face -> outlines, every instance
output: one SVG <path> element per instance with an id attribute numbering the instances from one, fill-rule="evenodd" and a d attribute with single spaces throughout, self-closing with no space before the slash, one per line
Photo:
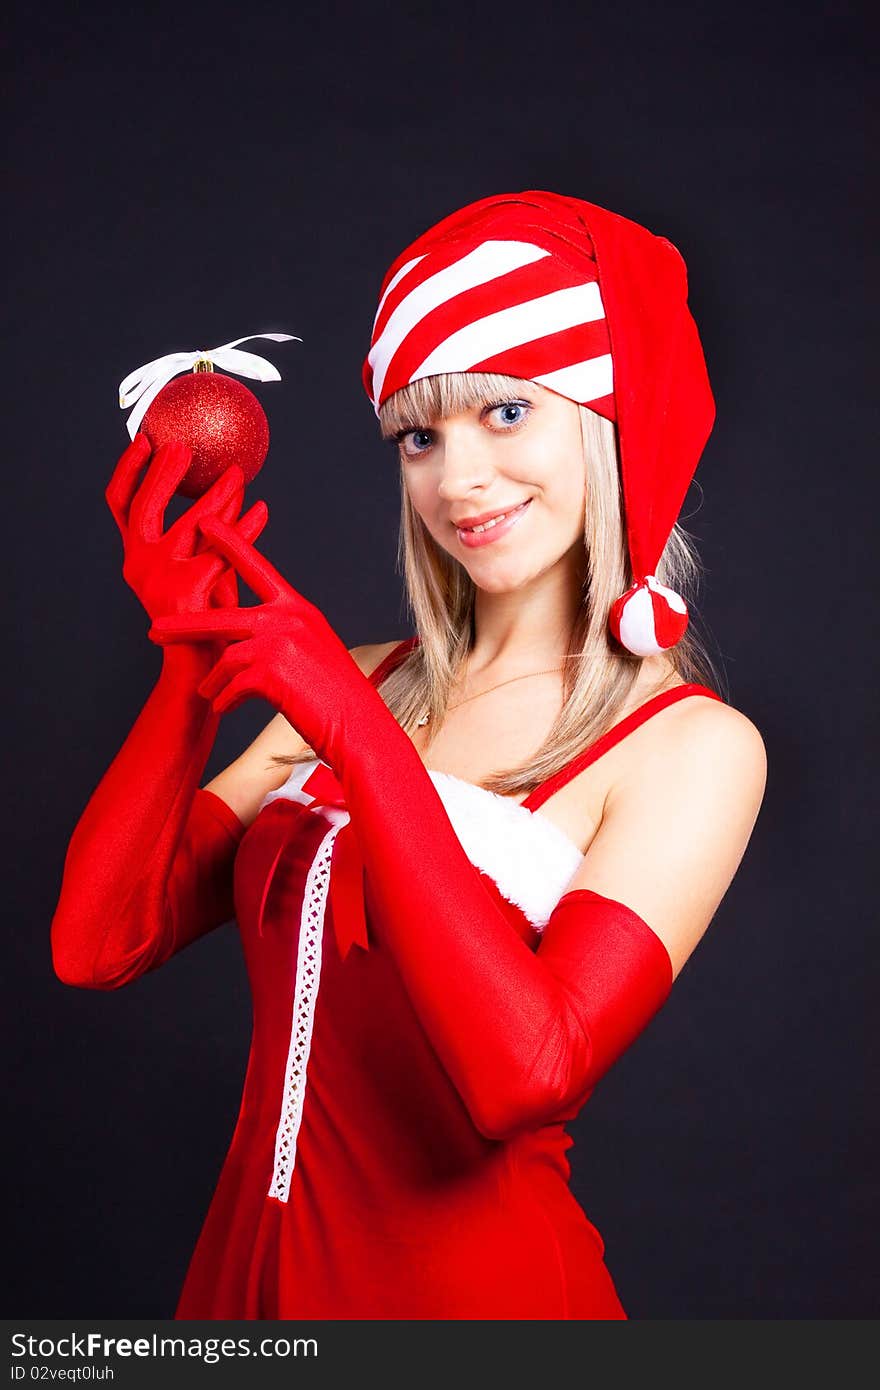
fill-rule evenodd
<path id="1" fill-rule="evenodd" d="M 411 502 L 435 541 L 462 564 L 478 587 L 495 593 L 519 588 L 559 563 L 577 564 L 582 560 L 585 511 L 585 469 L 578 407 L 574 402 L 525 379 L 513 396 L 476 405 L 459 414 L 430 422 L 397 438 L 405 482 Z M 503 513 L 506 517 L 481 531 L 473 528 Z"/>

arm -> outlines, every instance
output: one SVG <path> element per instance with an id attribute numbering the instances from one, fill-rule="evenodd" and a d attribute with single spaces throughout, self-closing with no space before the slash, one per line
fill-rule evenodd
<path id="1" fill-rule="evenodd" d="M 72 837 L 66 857 L 62 891 L 51 929 L 54 971 L 64 983 L 85 988 L 116 989 L 158 967 L 183 948 L 234 917 L 234 864 L 238 846 L 266 793 L 285 781 L 290 769 L 269 762 L 269 753 L 300 753 L 306 746 L 281 713 L 273 718 L 246 750 L 203 788 L 197 785 L 214 742 L 219 719 L 195 689 L 216 661 L 203 644 L 166 648 L 159 680 L 126 741 L 88 805 Z M 351 650 L 361 669 L 370 669 L 396 642 Z"/>
<path id="2" fill-rule="evenodd" d="M 183 946 L 230 916 L 230 866 L 240 831 L 214 794 L 198 792 L 198 782 L 214 741 L 219 720 L 196 689 L 218 656 L 217 644 L 210 642 L 186 644 L 164 657 L 160 678 L 120 751 L 95 790 L 73 834 L 66 855 L 60 896 L 50 928 L 54 970 L 64 983 L 100 989 L 117 988 L 158 965 Z M 198 547 L 197 519 L 215 505 L 228 521 L 236 517 L 243 498 L 243 474 L 233 466 L 163 534 L 164 509 L 190 461 L 189 451 L 172 446 L 158 452 L 140 487 L 137 478 L 150 453 L 146 439 L 139 435 L 120 459 L 105 495 L 124 539 L 124 575 L 151 617 L 183 608 L 238 602 L 234 572 Z M 265 523 L 265 506 L 259 503 L 237 522 L 243 536 L 255 537 Z"/>
<path id="3" fill-rule="evenodd" d="M 616 797 L 571 886 L 556 906 L 534 954 L 497 909 L 461 848 L 439 798 L 408 736 L 386 725 L 347 743 L 340 774 L 366 866 L 367 896 L 375 932 L 392 953 L 418 1015 L 479 1130 L 494 1139 L 572 1115 L 605 1072 L 640 1033 L 668 996 L 675 974 L 708 925 L 744 851 L 763 795 L 765 766 L 760 735 L 738 712 L 714 705 L 679 719 L 664 751 Z"/>
<path id="4" fill-rule="evenodd" d="M 418 752 L 321 614 L 283 580 L 259 553 L 241 544 L 231 529 L 213 521 L 201 527 L 265 603 L 230 615 L 179 615 L 154 624 L 149 636 L 164 645 L 224 631 L 237 635 L 200 689 L 220 714 L 256 694 L 273 703 L 335 771 L 365 865 L 366 896 L 374 932 L 392 956 L 423 1027 L 476 1125 L 490 1139 L 570 1115 L 658 1009 L 671 988 L 674 972 L 670 950 L 650 923 L 655 909 L 664 920 L 664 935 L 680 960 L 708 923 L 713 897 L 724 891 L 743 851 L 763 793 L 763 748 L 739 714 L 722 708 L 725 725 L 705 713 L 686 736 L 682 719 L 667 751 L 616 803 L 572 886 L 557 905 L 534 954 L 514 930 L 465 854 Z M 630 881 L 639 860 L 639 912 L 627 902 Z"/>
<path id="5" fill-rule="evenodd" d="M 309 747 L 281 713 L 277 713 L 242 754 L 207 783 L 205 789 L 211 791 L 227 805 L 245 828 L 254 820 L 267 793 L 278 788 L 286 781 L 291 768 L 271 762 L 272 754 L 301 755 Z M 361 645 L 350 649 L 350 654 L 365 675 L 376 670 L 386 655 L 398 645 L 397 639 L 386 643 Z"/>
<path id="6" fill-rule="evenodd" d="M 54 970 L 62 982 L 86 988 L 116 989 L 166 961 L 171 954 L 230 916 L 230 864 L 240 835 L 209 793 L 196 796 L 198 782 L 213 745 L 219 721 L 195 689 L 214 658 L 189 646 L 166 654 L 159 680 L 121 749 L 99 783 L 75 829 L 67 851 L 59 901 L 50 927 Z M 171 871 L 179 847 L 182 851 L 173 877 Z"/>

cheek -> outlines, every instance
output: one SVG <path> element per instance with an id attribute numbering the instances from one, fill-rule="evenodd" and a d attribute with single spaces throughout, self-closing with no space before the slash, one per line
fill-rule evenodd
<path id="1" fill-rule="evenodd" d="M 541 493 L 546 507 L 556 516 L 582 524 L 585 512 L 586 486 L 585 466 L 581 449 L 571 449 L 567 441 L 561 441 L 555 449 L 542 449 L 540 457 L 535 458 L 532 476 Z"/>
<path id="2" fill-rule="evenodd" d="M 583 524 L 586 505 L 586 483 L 582 465 L 579 465 L 567 472 L 561 482 L 561 494 L 564 500 L 564 506 L 567 514 Z"/>
<path id="3" fill-rule="evenodd" d="M 432 514 L 436 509 L 438 495 L 436 487 L 432 486 L 424 472 L 420 474 L 413 473 L 405 475 L 404 484 L 411 505 L 427 525 L 432 522 Z"/>
<path id="4" fill-rule="evenodd" d="M 430 535 L 444 548 L 448 548 L 450 541 L 450 535 L 438 513 L 441 502 L 436 483 L 429 478 L 426 471 L 418 475 L 405 479 L 405 486 L 411 507 Z"/>

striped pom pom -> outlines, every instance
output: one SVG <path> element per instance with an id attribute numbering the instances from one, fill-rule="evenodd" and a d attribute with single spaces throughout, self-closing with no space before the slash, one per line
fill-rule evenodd
<path id="1" fill-rule="evenodd" d="M 671 648 L 681 639 L 688 625 L 688 610 L 683 598 L 675 591 L 659 583 L 652 574 L 632 585 L 613 605 L 609 617 L 609 626 L 615 639 L 623 646 L 637 656 L 646 657 Z"/>

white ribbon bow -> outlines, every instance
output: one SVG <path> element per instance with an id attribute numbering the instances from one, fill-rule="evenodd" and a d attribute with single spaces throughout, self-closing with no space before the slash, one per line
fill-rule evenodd
<path id="1" fill-rule="evenodd" d="M 255 354 L 237 350 L 237 345 L 255 338 L 270 339 L 277 342 L 303 339 L 296 336 L 282 333 L 259 333 L 240 338 L 213 349 L 167 354 L 144 365 L 126 376 L 119 386 L 119 406 L 124 409 L 138 401 L 126 423 L 130 438 L 134 438 L 140 423 L 153 400 L 167 383 L 175 376 L 191 368 L 199 361 L 204 360 L 242 376 L 262 381 L 273 381 L 281 379 L 278 369 L 266 359 Z"/>

